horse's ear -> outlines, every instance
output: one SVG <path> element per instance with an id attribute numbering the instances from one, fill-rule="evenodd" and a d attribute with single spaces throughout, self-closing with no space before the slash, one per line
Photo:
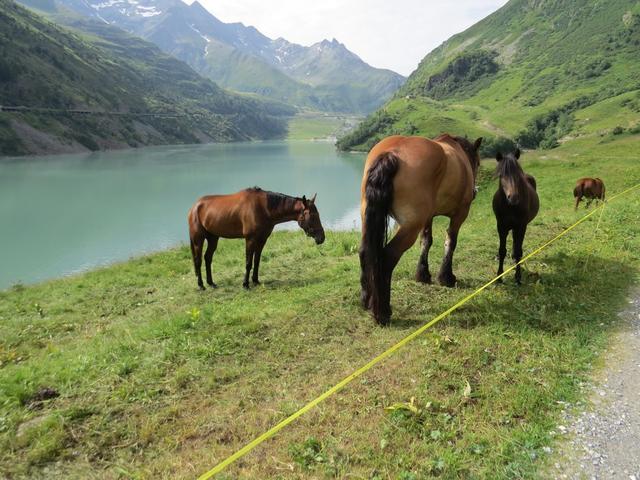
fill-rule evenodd
<path id="1" fill-rule="evenodd" d="M 317 193 L 314 193 L 314 195 L 310 201 L 311 204 L 314 204 L 317 196 Z"/>
<path id="2" fill-rule="evenodd" d="M 482 143 L 483 139 L 483 137 L 479 137 L 474 143 L 474 149 L 477 151 L 480 147 Z"/>
<path id="3" fill-rule="evenodd" d="M 498 151 L 496 154 L 496 159 L 498 162 L 502 161 L 503 157 L 502 153 Z"/>
<path id="4" fill-rule="evenodd" d="M 307 200 L 305 195 L 303 195 L 302 200 L 304 206 L 306 207 L 308 204 L 308 200 Z"/>
<path id="5" fill-rule="evenodd" d="M 517 148 L 515 152 L 515 158 L 518 159 L 520 158 L 521 152 L 519 148 Z"/>

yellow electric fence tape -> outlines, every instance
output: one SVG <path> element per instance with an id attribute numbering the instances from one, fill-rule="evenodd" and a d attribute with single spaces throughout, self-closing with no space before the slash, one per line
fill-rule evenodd
<path id="1" fill-rule="evenodd" d="M 198 480 L 206 480 L 221 472 L 228 466 L 274 435 L 279 431 L 313 408 L 327 398 L 336 393 L 352 381 L 388 357 L 464 304 L 476 296 L 500 278 L 514 269 L 517 264 L 515 264 L 504 271 L 501 275 L 497 276 L 418 329 L 404 338 L 384 352 L 377 356 L 354 372 L 267 431 L 221 462 L 209 471 L 200 476 Z M 523 263 L 530 258 L 534 256 L 556 241 L 604 207 L 604 203 L 599 206 L 541 246 L 521 259 L 519 264 Z M 615 195 L 608 200 L 611 201 L 639 187 L 640 183 Z"/>

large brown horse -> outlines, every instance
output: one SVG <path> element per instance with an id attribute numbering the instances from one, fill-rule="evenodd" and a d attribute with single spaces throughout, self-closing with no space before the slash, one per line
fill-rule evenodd
<path id="1" fill-rule="evenodd" d="M 362 239 L 360 251 L 361 273 L 361 300 L 363 307 L 370 308 L 377 323 L 387 325 L 391 317 L 390 296 L 391 275 L 403 253 L 413 245 L 419 234 L 423 235 L 422 250 L 417 268 L 416 278 L 419 282 L 430 283 L 431 279 L 428 266 L 428 253 L 432 243 L 432 220 L 436 215 L 449 216 L 450 222 L 445 243 L 445 254 L 438 278 L 441 284 L 451 287 L 455 285 L 456 279 L 452 270 L 452 260 L 460 227 L 466 218 L 475 194 L 475 180 L 479 164 L 478 150 L 483 138 L 478 138 L 473 144 L 464 138 L 444 134 L 432 140 L 421 137 L 390 136 L 384 139 L 372 148 L 366 160 L 361 188 Z M 398 225 L 397 233 L 386 243 L 388 216 L 393 217 Z"/>
<path id="2" fill-rule="evenodd" d="M 586 177 L 578 180 L 573 193 L 576 200 L 575 205 L 575 210 L 577 210 L 579 204 L 583 197 L 587 198 L 587 200 L 585 208 L 588 208 L 591 203 L 594 199 L 603 201 L 605 200 L 605 187 L 603 181 L 599 178 L 592 178 Z"/>
<path id="3" fill-rule="evenodd" d="M 197 281 L 200 289 L 204 290 L 201 272 L 202 253 L 205 239 L 207 240 L 207 249 L 204 255 L 206 270 L 207 284 L 215 288 L 211 270 L 212 257 L 217 247 L 219 238 L 246 238 L 246 267 L 243 286 L 249 289 L 249 276 L 253 265 L 252 282 L 259 285 L 259 267 L 262 250 L 275 225 L 281 223 L 295 220 L 308 236 L 313 237 L 317 244 L 324 243 L 325 235 L 315 203 L 316 195 L 310 200 L 267 191 L 254 187 L 229 195 L 210 195 L 199 198 L 188 212 L 188 222 L 191 248 Z"/>
<path id="4" fill-rule="evenodd" d="M 506 254 L 506 241 L 509 231 L 512 231 L 513 243 L 512 257 L 516 263 L 521 260 L 523 253 L 523 243 L 528 223 L 530 223 L 537 214 L 539 209 L 539 201 L 536 182 L 534 177 L 524 172 L 518 162 L 521 150 L 517 149 L 514 153 L 510 153 L 503 156 L 499 151 L 496 156 L 497 163 L 496 176 L 500 178 L 498 188 L 494 195 L 492 204 L 497 223 L 497 228 L 499 236 L 499 262 L 498 275 L 503 274 L 503 265 Z M 521 266 L 517 264 L 515 276 L 516 283 L 521 284 Z"/>

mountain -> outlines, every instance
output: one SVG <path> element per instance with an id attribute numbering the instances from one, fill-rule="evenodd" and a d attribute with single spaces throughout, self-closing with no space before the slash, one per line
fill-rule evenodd
<path id="1" fill-rule="evenodd" d="M 327 111 L 367 113 L 378 107 L 404 83 L 404 77 L 389 70 L 372 68 L 338 41 L 324 41 L 308 47 L 291 43 L 281 38 L 272 40 L 253 27 L 237 23 L 223 23 L 196 1 L 189 6 L 180 0 L 20 0 L 26 5 L 60 15 L 69 10 L 121 28 L 156 44 L 164 51 L 186 62 L 198 72 L 222 86 L 241 91 L 259 94 L 303 108 Z"/>
<path id="2" fill-rule="evenodd" d="M 12 112 L 0 112 L 0 154 L 48 153 L 158 144 L 240 140 L 281 136 L 286 132 L 286 120 L 282 117 L 295 113 L 290 107 L 226 92 L 209 80 L 203 78 L 184 63 L 162 52 L 158 47 L 102 22 L 79 18 L 75 23 L 78 29 L 63 28 L 8 0 L 0 0 L 0 105 L 28 107 L 35 110 Z M 42 7 L 48 7 L 45 0 L 41 0 Z"/>
<path id="3" fill-rule="evenodd" d="M 633 0 L 511 0 L 506 5 L 465 31 L 452 37 L 427 55 L 392 99 L 370 116 L 356 130 L 337 141 L 340 149 L 368 149 L 382 137 L 393 133 L 416 134 L 432 137 L 444 131 L 488 138 L 484 153 L 490 156 L 497 147 L 508 147 L 516 143 L 526 148 L 551 148 L 568 139 L 586 135 L 597 136 L 639 131 L 640 93 L 640 2 Z"/>

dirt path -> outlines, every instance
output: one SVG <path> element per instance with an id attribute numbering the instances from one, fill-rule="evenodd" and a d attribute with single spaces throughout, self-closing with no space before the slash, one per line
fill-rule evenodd
<path id="1" fill-rule="evenodd" d="M 626 310 L 620 314 L 624 321 L 624 326 L 613 341 L 612 346 L 605 355 L 605 368 L 590 387 L 590 408 L 580 413 L 566 413 L 564 423 L 558 427 L 558 433 L 567 435 L 569 439 L 557 454 L 552 462 L 551 477 L 565 479 L 613 479 L 640 480 L 640 290 L 636 290 Z"/>

